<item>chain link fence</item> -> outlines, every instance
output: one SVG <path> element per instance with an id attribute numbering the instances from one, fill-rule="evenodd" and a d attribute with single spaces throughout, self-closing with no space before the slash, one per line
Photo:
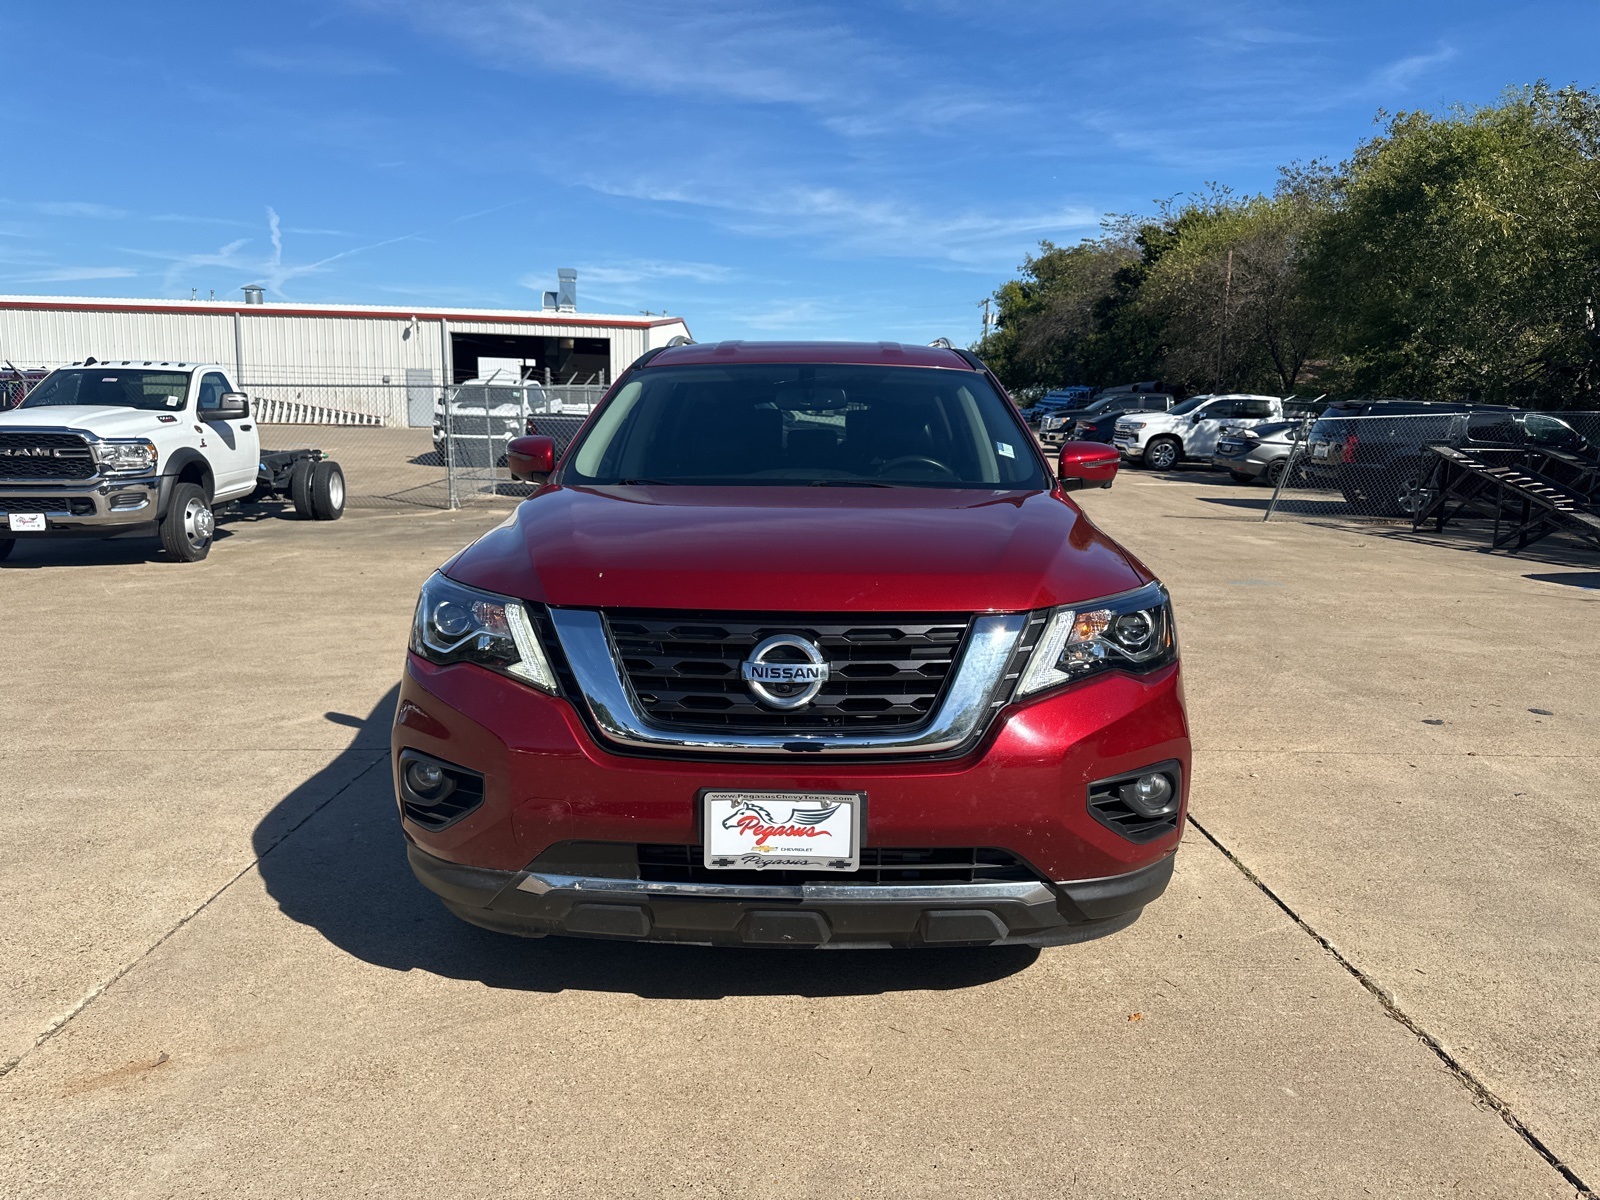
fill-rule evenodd
<path id="1" fill-rule="evenodd" d="M 1417 527 L 1482 526 L 1495 546 L 1510 544 L 1503 531 L 1522 544 L 1554 532 L 1569 532 L 1585 538 L 1588 524 L 1600 535 L 1600 517 L 1592 516 L 1600 502 L 1600 412 L 1544 413 L 1471 410 L 1463 412 L 1419 415 L 1307 417 L 1287 436 L 1289 451 L 1264 518 L 1404 523 Z"/>
<path id="2" fill-rule="evenodd" d="M 473 381 L 442 390 L 435 380 L 412 380 L 407 383 L 248 381 L 241 386 L 249 394 L 264 451 L 315 447 L 339 463 L 346 479 L 347 506 L 358 508 L 450 508 L 476 504 L 508 503 L 531 492 L 530 486 L 512 479 L 504 463 L 508 441 L 530 430 L 552 436 L 562 452 L 607 389 L 599 385 L 520 384 L 511 386 Z"/>

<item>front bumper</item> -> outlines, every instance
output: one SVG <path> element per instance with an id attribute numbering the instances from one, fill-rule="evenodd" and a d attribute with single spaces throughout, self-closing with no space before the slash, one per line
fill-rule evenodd
<path id="1" fill-rule="evenodd" d="M 1083 902 L 1094 882 L 1130 877 L 1169 858 L 1181 837 L 1183 808 L 1169 831 L 1141 844 L 1128 840 L 1090 815 L 1089 784 L 1166 761 L 1179 761 L 1186 808 L 1190 752 L 1178 665 L 1141 677 L 1112 673 L 1001 711 L 976 746 L 959 757 L 846 760 L 803 755 L 768 760 L 627 752 L 598 740 L 574 705 L 470 664 L 438 666 L 409 654 L 392 739 L 395 757 L 408 748 L 482 775 L 482 801 L 446 826 L 429 829 L 401 815 L 419 877 L 466 920 L 516 932 L 572 932 L 667 940 L 764 944 L 766 917 L 752 933 L 749 913 L 796 910 L 821 914 L 790 923 L 802 931 L 780 940 L 812 944 L 919 944 L 939 942 L 953 919 L 925 913 L 989 913 L 960 927 L 986 934 L 954 941 L 1075 939 L 1096 922 L 1130 920 L 1147 898 L 1136 885 L 1120 908 L 1105 909 Z M 600 875 L 638 880 L 637 865 L 599 872 L 542 858 L 561 845 L 694 846 L 701 842 L 699 795 L 707 788 L 761 791 L 865 792 L 864 847 L 980 847 L 1006 851 L 1023 861 L 1038 879 L 1024 894 L 960 892 L 927 904 L 904 891 L 839 900 L 840 893 L 775 898 L 691 895 L 644 888 L 642 896 L 595 898 L 595 885 L 556 880 Z M 620 905 L 635 911 L 616 929 L 584 925 L 625 918 L 581 904 Z M 438 884 L 445 878 L 479 881 L 462 893 Z M 530 873 L 551 877 L 542 893 L 523 885 Z"/>
<path id="2" fill-rule="evenodd" d="M 65 484 L 33 485 L 0 482 L 0 536 L 21 538 L 49 536 L 60 532 L 113 533 L 126 532 L 156 522 L 163 506 L 169 481 L 160 475 L 130 478 L 106 478 Z M 48 529 L 43 533 L 12 532 L 9 528 L 10 514 L 44 514 Z"/>
<path id="3" fill-rule="evenodd" d="M 484 928 L 533 938 L 555 934 L 704 945 L 857 948 L 1014 944 L 1057 945 L 1088 940 L 1124 928 L 1168 886 L 1175 862 L 1172 852 L 1141 869 L 1116 877 L 1054 884 L 1041 881 L 919 885 L 788 884 L 725 885 L 569 874 L 536 861 L 517 873 L 469 867 L 436 858 L 412 844 L 407 852 L 414 875 L 457 916 Z"/>
<path id="4" fill-rule="evenodd" d="M 1114 434 L 1112 440 L 1112 444 L 1127 460 L 1137 460 L 1142 458 L 1144 451 L 1143 445 L 1134 437 L 1128 435 Z"/>

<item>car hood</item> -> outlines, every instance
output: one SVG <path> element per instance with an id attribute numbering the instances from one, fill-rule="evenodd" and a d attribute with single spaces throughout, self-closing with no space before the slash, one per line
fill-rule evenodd
<path id="1" fill-rule="evenodd" d="M 560 606 L 811 612 L 947 612 L 1018 611 L 1100 597 L 1138 587 L 1152 576 L 1095 527 L 1075 505 L 1052 493 L 920 489 L 650 486 L 575 488 L 552 486 L 521 504 L 512 516 L 445 566 L 447 575 L 470 586 Z"/>
<path id="2" fill-rule="evenodd" d="M 66 428 L 93 433 L 102 437 L 123 437 L 148 436 L 176 422 L 160 422 L 159 416 L 166 415 L 182 419 L 183 412 L 162 413 L 114 406 L 51 406 L 31 409 L 19 409 L 0 414 L 0 430 L 23 428 Z"/>

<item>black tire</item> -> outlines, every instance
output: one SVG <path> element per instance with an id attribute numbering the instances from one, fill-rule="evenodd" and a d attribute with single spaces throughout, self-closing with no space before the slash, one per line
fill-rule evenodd
<path id="1" fill-rule="evenodd" d="M 1257 476 L 1234 470 L 1229 470 L 1230 477 L 1234 482 L 1247 485 L 1256 482 Z"/>
<path id="2" fill-rule="evenodd" d="M 316 464 L 310 458 L 297 460 L 291 469 L 288 484 L 288 490 L 296 515 L 303 519 L 314 519 L 311 494 L 311 475 Z"/>
<path id="3" fill-rule="evenodd" d="M 0 561 L 7 559 L 12 552 L 16 543 L 15 539 L 0 539 Z"/>
<path id="4" fill-rule="evenodd" d="M 1268 464 L 1263 476 L 1267 484 L 1275 489 L 1281 485 L 1288 467 L 1289 460 L 1285 457 L 1274 460 Z"/>
<path id="5" fill-rule="evenodd" d="M 1171 471 L 1183 458 L 1182 443 L 1177 439 L 1169 437 L 1158 437 L 1153 439 L 1146 445 L 1143 457 L 1146 465 L 1155 471 Z"/>
<path id="6" fill-rule="evenodd" d="M 215 518 L 204 490 L 195 483 L 179 483 L 173 489 L 166 514 L 160 523 L 160 535 L 165 552 L 177 562 L 197 562 L 206 557 L 212 544 Z"/>
<path id="7" fill-rule="evenodd" d="M 316 463 L 310 473 L 309 486 L 311 514 L 314 520 L 329 521 L 340 519 L 345 508 L 346 488 L 342 470 L 336 462 L 324 460 Z"/>

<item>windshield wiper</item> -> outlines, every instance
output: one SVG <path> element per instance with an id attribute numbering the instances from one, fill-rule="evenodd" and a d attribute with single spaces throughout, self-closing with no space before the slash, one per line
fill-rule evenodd
<path id="1" fill-rule="evenodd" d="M 869 487 L 892 488 L 904 485 L 889 482 L 869 480 L 813 480 L 807 485 L 811 487 Z"/>
<path id="2" fill-rule="evenodd" d="M 606 486 L 626 486 L 679 485 L 681 481 L 640 478 L 628 478 L 619 480 Z"/>

